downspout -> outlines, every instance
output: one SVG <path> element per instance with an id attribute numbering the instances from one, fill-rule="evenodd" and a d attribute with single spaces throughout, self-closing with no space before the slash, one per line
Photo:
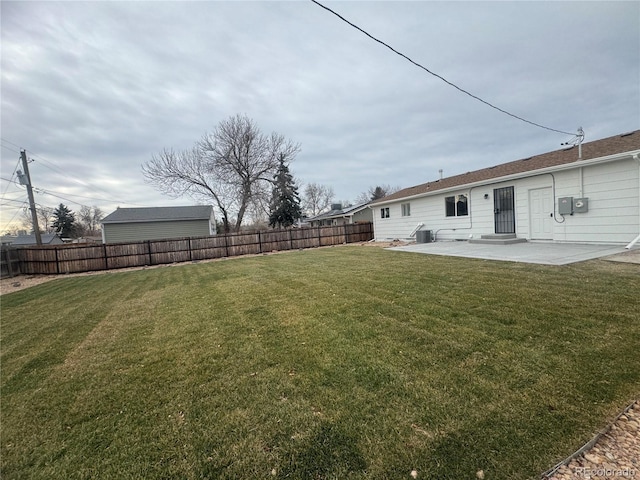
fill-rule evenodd
<path id="1" fill-rule="evenodd" d="M 579 197 L 583 197 L 584 182 L 583 177 L 583 167 L 580 167 L 579 170 Z"/>
<path id="2" fill-rule="evenodd" d="M 639 168 L 639 178 L 638 193 L 639 211 L 640 209 L 640 159 L 638 154 L 634 154 L 632 158 L 638 162 Z M 636 243 L 640 241 L 640 233 L 636 238 L 625 247 L 627 249 L 631 249 Z M 640 229 L 640 213 L 639 216 L 639 220 L 638 218 L 639 224 L 639 231 Z"/>

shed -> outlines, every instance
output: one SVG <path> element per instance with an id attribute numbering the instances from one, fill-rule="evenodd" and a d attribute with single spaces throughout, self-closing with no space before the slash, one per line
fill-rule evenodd
<path id="1" fill-rule="evenodd" d="M 118 208 L 102 220 L 102 238 L 104 243 L 133 242 L 147 240 L 157 240 L 171 238 L 208 236 L 217 234 L 212 206 L 197 205 L 195 206 L 156 207 L 132 208 Z"/>

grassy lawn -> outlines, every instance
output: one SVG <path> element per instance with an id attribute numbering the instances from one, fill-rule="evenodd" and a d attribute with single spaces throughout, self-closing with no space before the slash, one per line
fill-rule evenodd
<path id="1" fill-rule="evenodd" d="M 2 479 L 276 478 L 409 478 L 415 468 L 420 478 L 473 479 L 481 468 L 488 479 L 534 478 L 580 446 L 640 393 L 640 271 L 637 266 L 595 261 L 564 267 L 541 266 L 422 255 L 357 246 L 347 246 L 148 270 L 62 279 L 1 297 L 1 475 Z"/>

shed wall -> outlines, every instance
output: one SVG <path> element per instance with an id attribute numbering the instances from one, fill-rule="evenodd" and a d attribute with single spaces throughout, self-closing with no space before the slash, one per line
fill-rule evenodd
<path id="1" fill-rule="evenodd" d="M 182 221 L 150 222 L 131 223 L 103 224 L 105 243 L 132 242 L 144 240 L 154 240 L 172 238 L 206 236 L 211 235 L 212 231 L 208 220 L 186 220 Z"/>

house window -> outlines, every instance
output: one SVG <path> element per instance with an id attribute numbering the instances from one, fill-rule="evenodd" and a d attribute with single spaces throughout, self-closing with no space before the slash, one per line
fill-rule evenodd
<path id="1" fill-rule="evenodd" d="M 390 216 L 389 208 L 387 207 L 383 208 L 381 208 L 381 218 L 389 218 Z"/>
<path id="2" fill-rule="evenodd" d="M 447 217 L 458 216 L 468 216 L 468 197 L 464 194 L 452 196 L 445 197 L 445 211 Z"/>
<path id="3" fill-rule="evenodd" d="M 403 217 L 410 216 L 410 203 L 404 203 L 406 204 L 401 204 L 402 215 Z"/>

